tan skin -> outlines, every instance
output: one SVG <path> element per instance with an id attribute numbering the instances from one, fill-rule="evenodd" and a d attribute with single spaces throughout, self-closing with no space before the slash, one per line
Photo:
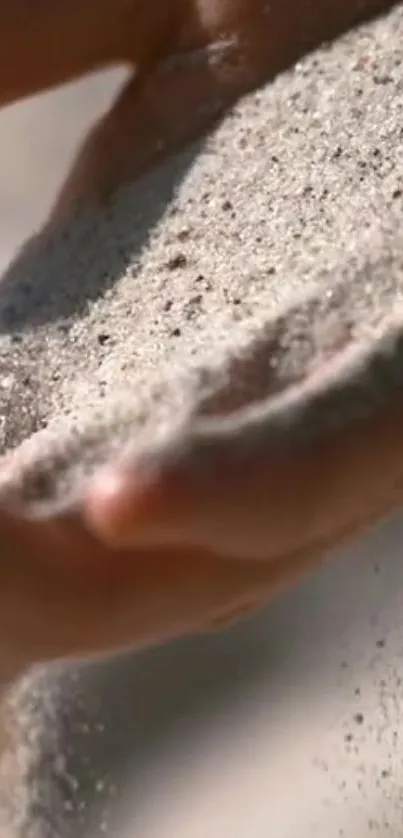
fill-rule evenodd
<path id="1" fill-rule="evenodd" d="M 324 547 L 342 536 L 346 510 L 376 475 L 388 475 L 400 443 L 399 413 L 385 431 L 383 414 L 373 419 L 364 434 L 361 426 L 331 438 L 322 447 L 278 458 L 264 449 L 237 474 L 218 453 L 214 478 L 200 482 L 191 461 L 160 475 L 154 483 L 139 475 L 127 456 L 94 477 L 79 513 L 52 521 L 31 520 L 23 510 L 0 510 L 0 678 L 11 678 L 31 662 L 103 653 L 128 645 L 139 647 L 222 624 L 266 602 L 319 562 Z M 0 106 L 108 65 L 123 63 L 138 68 L 108 115 L 92 130 L 56 203 L 50 223 L 77 201 L 102 200 L 110 191 L 207 129 L 213 120 L 240 95 L 265 80 L 323 38 L 332 36 L 361 16 L 388 6 L 387 0 L 315 0 L 315 14 L 309 16 L 313 0 L 181 0 L 12 0 L 0 0 Z M 209 44 L 220 45 L 217 61 L 209 62 L 203 49 L 197 61 L 185 56 Z M 380 427 L 387 433 L 388 451 L 383 448 Z M 378 509 L 384 501 L 375 493 L 372 506 Z M 374 438 L 379 440 L 378 460 L 374 454 Z M 349 474 L 341 465 L 349 461 Z M 368 475 L 368 462 L 376 469 Z M 323 490 L 331 483 L 334 493 Z"/>

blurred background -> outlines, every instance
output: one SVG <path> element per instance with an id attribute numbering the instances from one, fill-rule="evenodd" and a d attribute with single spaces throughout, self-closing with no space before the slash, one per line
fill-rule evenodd
<path id="1" fill-rule="evenodd" d="M 55 833 L 64 836 L 121 835 L 133 838 L 299 838 L 314 835 L 329 838 L 400 837 L 403 807 L 402 724 L 403 664 L 402 565 L 403 520 L 393 519 L 350 548 L 318 574 L 254 618 L 220 635 L 194 639 L 146 654 L 91 667 L 72 667 L 28 678 L 26 688 L 35 707 L 46 703 L 55 735 L 47 739 L 48 757 L 36 767 L 44 807 L 54 811 Z M 3 270 L 28 235 L 40 227 L 79 143 L 96 117 L 109 105 L 125 76 L 118 70 L 4 110 L 0 116 L 0 257 Z"/>

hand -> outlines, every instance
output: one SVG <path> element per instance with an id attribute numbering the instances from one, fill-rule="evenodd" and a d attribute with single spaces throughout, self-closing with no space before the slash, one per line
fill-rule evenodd
<path id="1" fill-rule="evenodd" d="M 109 653 L 126 647 L 141 648 L 185 634 L 219 628 L 261 605 L 296 578 L 316 560 L 312 555 L 266 563 L 224 559 L 208 550 L 189 545 L 185 547 L 164 546 L 124 549 L 106 545 L 91 534 L 78 517 L 48 522 L 38 521 L 4 512 L 0 516 L 1 569 L 0 618 L 0 679 L 12 679 L 28 665 L 60 658 L 78 658 Z"/>
<path id="2" fill-rule="evenodd" d="M 80 151 L 53 210 L 53 217 L 69 212 L 76 201 L 101 199 L 125 180 L 135 177 L 157 162 L 207 131 L 215 120 L 242 95 L 287 67 L 305 52 L 334 37 L 360 20 L 385 10 L 394 0 L 232 0 L 53 0 L 16 0 L 12 3 L 0 0 L 0 107 L 107 66 L 124 64 L 132 70 L 131 77 L 109 112 L 93 128 Z"/>
<path id="3" fill-rule="evenodd" d="M 218 625 L 264 603 L 320 560 L 324 547 L 340 537 L 340 522 L 346 519 L 341 504 L 355 501 L 360 485 L 338 473 L 345 438 L 333 440 L 326 457 L 319 449 L 281 461 L 265 450 L 236 475 L 217 447 L 214 474 L 204 482 L 193 468 L 193 459 L 173 473 L 162 470 L 153 485 L 139 473 L 129 458 L 96 475 L 81 509 L 72 516 L 38 520 L 28 516 L 26 509 L 0 510 L 0 674 L 8 678 L 35 661 L 108 652 L 127 645 L 142 646 Z M 0 3 L 0 106 L 110 64 L 127 63 L 136 71 L 113 107 L 91 132 L 56 203 L 52 218 L 70 211 L 75 201 L 102 200 L 107 193 L 207 129 L 213 120 L 239 96 L 291 62 L 302 51 L 331 36 L 362 15 L 382 9 L 388 1 L 318 0 L 311 17 L 312 0 L 276 0 L 268 4 L 262 0 L 118 0 L 37 0 Z M 350 446 L 347 453 L 351 474 L 364 475 L 374 453 L 373 437 Z"/>
<path id="4" fill-rule="evenodd" d="M 401 502 L 401 432 L 403 406 L 396 404 L 394 412 L 387 408 L 328 437 L 310 448 L 274 451 L 266 440 L 238 467 L 228 454 L 228 441 L 213 440 L 201 471 L 197 439 L 191 439 L 185 451 L 168 451 L 168 458 L 137 462 L 127 453 L 92 478 L 80 512 L 59 518 L 35 520 L 22 511 L 0 513 L 0 543 L 2 547 L 0 598 L 0 672 L 10 677 L 31 662 L 105 653 L 127 646 L 142 647 L 191 632 L 218 628 L 267 602 L 320 563 L 327 548 L 337 545 Z M 239 448 L 239 439 L 230 440 L 233 453 Z"/>

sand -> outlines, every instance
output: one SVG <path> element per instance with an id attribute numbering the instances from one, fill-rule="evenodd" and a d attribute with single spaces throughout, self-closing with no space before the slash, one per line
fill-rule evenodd
<path id="1" fill-rule="evenodd" d="M 204 143 L 192 148 L 142 180 L 119 191 L 104 210 L 86 208 L 62 229 L 52 229 L 27 244 L 3 277 L 0 304 L 2 450 L 15 446 L 39 430 L 41 447 L 30 446 L 22 467 L 23 484 L 45 451 L 53 480 L 46 488 L 46 501 L 77 489 L 86 473 L 124 443 L 153 440 L 160 423 L 173 424 L 178 405 L 187 422 L 203 416 L 205 371 L 210 372 L 208 395 L 219 401 L 215 416 L 249 422 L 252 414 L 240 416 L 237 409 L 259 402 L 266 425 L 273 416 L 273 396 L 283 395 L 293 383 L 305 382 L 324 360 L 346 346 L 360 351 L 352 374 L 362 397 L 362 380 L 370 382 L 364 393 L 368 410 L 400 386 L 400 331 L 403 287 L 402 218 L 403 6 L 399 6 L 382 20 L 367 25 L 309 57 L 261 91 L 245 98 Z M 65 705 L 28 680 L 24 723 L 38 731 L 24 756 L 21 783 L 26 784 L 16 836 L 77 835 L 77 822 L 90 823 L 95 789 L 72 787 L 59 752 L 65 746 L 61 717 L 77 694 L 74 686 Z M 383 360 L 381 375 L 366 377 L 374 345 Z M 239 359 L 244 361 L 252 345 L 252 375 L 243 375 L 240 395 Z M 349 421 L 351 405 L 344 390 L 337 405 Z M 111 743 L 123 722 L 116 713 L 108 735 Z M 93 720 L 97 713 L 84 707 L 76 711 Z M 85 756 L 91 737 L 91 730 L 80 745 Z M 60 772 L 48 778 L 57 756 Z M 352 367 L 342 368 L 347 387 Z M 261 349 L 272 348 L 271 362 Z M 393 337 L 385 351 L 384 335 Z"/>
<path id="2" fill-rule="evenodd" d="M 196 146 L 137 183 L 119 190 L 105 209 L 86 207 L 60 227 L 53 227 L 27 244 L 3 277 L 0 305 L 0 362 L 4 369 L 0 408 L 3 419 L 3 450 L 14 446 L 40 428 L 48 428 L 39 448 L 27 448 L 26 482 L 32 459 L 44 469 L 46 448 L 50 476 L 46 499 L 82 490 L 83 475 L 131 440 L 140 447 L 163 422 L 174 433 L 178 410 L 185 421 L 205 414 L 205 378 L 209 376 L 208 389 L 227 415 L 259 402 L 265 428 L 272 426 L 272 396 L 305 379 L 346 346 L 359 347 L 356 402 L 362 411 L 362 378 L 373 355 L 370 348 L 396 324 L 394 349 L 386 348 L 386 367 L 374 385 L 369 375 L 369 409 L 379 402 L 380 381 L 399 387 L 400 308 L 402 295 L 401 222 L 401 65 L 399 37 L 403 18 L 400 7 L 389 16 L 312 55 L 258 93 L 245 98 L 202 145 Z M 348 421 L 353 400 L 342 393 L 336 411 Z M 325 411 L 318 418 L 312 409 L 308 422 L 320 428 Z M 239 362 L 248 356 L 247 371 L 241 382 Z M 305 421 L 298 415 L 292 431 Z M 350 370 L 337 374 L 349 380 Z M 284 411 L 289 423 L 289 404 Z"/>

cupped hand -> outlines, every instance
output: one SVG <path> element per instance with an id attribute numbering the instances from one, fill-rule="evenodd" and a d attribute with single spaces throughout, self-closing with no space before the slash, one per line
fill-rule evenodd
<path id="1" fill-rule="evenodd" d="M 265 440 L 245 458 L 237 459 L 238 438 L 230 440 L 235 459 L 228 455 L 228 440 L 213 440 L 201 465 L 197 439 L 192 441 L 174 456 L 139 462 L 128 451 L 93 476 L 79 511 L 50 518 L 29 516 L 23 509 L 3 510 L 0 516 L 0 673 L 11 676 L 26 665 L 40 661 L 110 653 L 128 647 L 140 648 L 186 634 L 218 628 L 262 606 L 319 564 L 327 550 L 401 502 L 400 453 L 403 406 L 396 404 L 394 412 L 386 409 L 308 446 L 275 452 Z"/>
<path id="2" fill-rule="evenodd" d="M 78 515 L 50 521 L 36 520 L 19 513 L 4 511 L 0 515 L 1 566 L 0 571 L 0 679 L 13 678 L 28 665 L 64 658 L 80 658 L 111 653 L 128 647 L 139 648 L 160 643 L 182 635 L 221 627 L 262 605 L 314 562 L 312 555 L 265 563 L 223 557 L 197 545 L 130 547 L 109 546 L 90 532 Z"/>
<path id="3" fill-rule="evenodd" d="M 224 623 L 262 604 L 319 561 L 324 547 L 334 539 L 341 521 L 346 521 L 345 504 L 369 495 L 358 482 L 368 463 L 374 463 L 374 435 L 365 444 L 362 436 L 343 453 L 338 442 L 326 456 L 316 451 L 280 462 L 265 454 L 247 464 L 242 474 L 235 475 L 218 456 L 212 479 L 202 482 L 192 468 L 162 476 L 153 486 L 138 475 L 131 461 L 115 463 L 95 477 L 80 512 L 57 519 L 33 519 L 23 510 L 0 509 L 0 677 L 11 677 L 31 662 L 103 653 L 130 645 L 141 646 Z M 292 62 L 301 53 L 366 15 L 390 5 L 387 0 L 299 0 L 153 0 L 35 0 L 16 0 L 0 3 L 0 107 L 97 69 L 123 63 L 131 68 L 132 75 L 112 108 L 91 131 L 56 202 L 50 221 L 69 212 L 76 201 L 101 201 L 111 191 L 205 131 L 214 119 L 241 95 Z M 343 456 L 349 457 L 349 483 L 339 468 Z M 332 500 L 326 488 L 333 479 Z"/>

